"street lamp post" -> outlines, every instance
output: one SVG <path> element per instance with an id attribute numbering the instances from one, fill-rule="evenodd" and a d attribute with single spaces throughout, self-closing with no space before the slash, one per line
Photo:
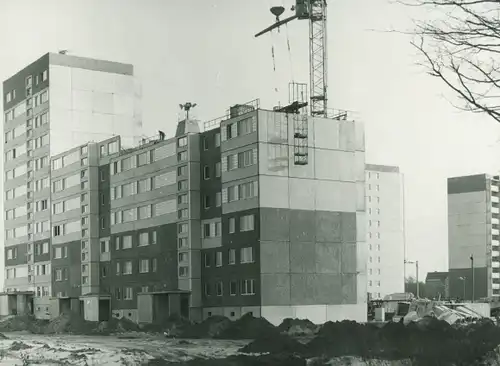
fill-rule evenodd
<path id="1" fill-rule="evenodd" d="M 466 297 L 466 277 L 459 277 L 459 280 L 463 281 L 463 298 L 465 301 Z"/>
<path id="2" fill-rule="evenodd" d="M 472 253 L 470 256 L 471 263 L 471 267 L 472 283 L 472 303 L 474 303 L 475 299 L 475 288 L 474 267 L 474 257 Z"/>
<path id="3" fill-rule="evenodd" d="M 418 299 L 419 297 L 419 262 L 417 261 L 413 261 L 405 260 L 405 264 L 415 264 L 416 266 L 416 295 Z"/>

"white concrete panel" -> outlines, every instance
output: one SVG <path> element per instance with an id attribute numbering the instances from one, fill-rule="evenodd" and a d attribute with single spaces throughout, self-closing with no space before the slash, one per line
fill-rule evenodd
<path id="1" fill-rule="evenodd" d="M 92 91 L 93 83 L 93 75 L 94 71 L 78 68 L 71 68 L 71 72 L 72 86 L 73 90 L 88 91 Z"/>
<path id="2" fill-rule="evenodd" d="M 365 151 L 365 128 L 364 123 L 360 121 L 356 121 L 355 124 L 355 149 L 358 151 Z"/>
<path id="3" fill-rule="evenodd" d="M 265 318 L 274 325 L 279 325 L 286 318 L 308 319 L 314 323 L 318 324 L 322 324 L 329 320 L 333 321 L 352 320 L 360 322 L 366 322 L 367 314 L 367 307 L 366 302 L 364 303 L 349 305 L 315 305 L 293 306 L 265 306 L 261 307 L 261 316 Z"/>
<path id="4" fill-rule="evenodd" d="M 340 148 L 339 142 L 340 126 L 340 121 L 336 120 L 331 120 L 319 118 L 314 118 L 313 120 L 315 127 L 314 135 L 309 135 L 314 137 L 314 147 L 324 149 L 334 149 L 336 150 Z"/>
<path id="5" fill-rule="evenodd" d="M 92 126 L 93 117 L 93 113 L 90 111 L 86 111 L 72 110 L 71 113 L 71 128 L 73 129 L 77 129 L 78 131 L 86 129 L 86 126 Z"/>
<path id="6" fill-rule="evenodd" d="M 317 179 L 340 180 L 341 175 L 340 170 L 340 162 L 343 152 L 334 150 L 315 149 L 315 155 L 314 168 L 315 174 Z"/>
<path id="7" fill-rule="evenodd" d="M 355 183 L 334 181 L 327 181 L 317 180 L 316 195 L 315 199 L 316 203 L 316 209 L 319 210 L 348 212 L 356 212 L 356 199 L 357 195 Z"/>
<path id="8" fill-rule="evenodd" d="M 364 182 L 365 180 L 365 153 L 361 151 L 355 151 L 354 154 L 354 173 L 356 181 Z"/>
<path id="9" fill-rule="evenodd" d="M 108 93 L 114 93 L 115 89 L 115 74 L 106 72 L 97 71 L 92 72 L 92 91 L 98 91 Z"/>
<path id="10" fill-rule="evenodd" d="M 335 305 L 327 305 L 327 321 L 333 321 L 352 320 L 358 322 L 367 322 L 367 302 L 357 304 Z"/>
<path id="11" fill-rule="evenodd" d="M 105 113 L 109 114 L 113 113 L 114 108 L 113 105 L 114 100 L 113 99 L 113 94 L 109 93 L 100 92 L 94 91 L 92 94 L 92 111 L 99 113 Z"/>
<path id="12" fill-rule="evenodd" d="M 259 174 L 274 175 L 284 176 L 288 176 L 290 163 L 289 158 L 289 150 L 288 145 L 282 144 L 276 144 L 260 143 L 258 148 L 259 150 Z M 293 159 L 292 162 L 293 165 Z"/>
<path id="13" fill-rule="evenodd" d="M 134 97 L 130 95 L 126 95 L 114 94 L 113 97 L 114 114 L 119 115 L 134 116 Z"/>
<path id="14" fill-rule="evenodd" d="M 135 93 L 134 78 L 128 75 L 114 74 L 114 92 L 115 94 L 126 95 L 134 95 Z"/>
<path id="15" fill-rule="evenodd" d="M 289 163 L 289 176 L 297 178 L 314 178 L 315 164 L 315 159 L 316 149 L 309 147 L 308 150 L 308 165 L 295 165 L 294 149 L 293 142 L 292 145 L 289 145 L 289 154 L 290 158 Z"/>
<path id="16" fill-rule="evenodd" d="M 357 234 L 356 239 L 358 242 L 362 242 L 366 241 L 367 232 L 366 227 L 367 229 L 367 216 L 365 212 L 356 211 L 356 226 Z"/>
<path id="17" fill-rule="evenodd" d="M 92 130 L 96 133 L 103 134 L 107 134 L 111 137 L 117 133 L 120 133 L 120 130 L 114 130 L 113 125 L 114 122 L 113 115 L 109 114 L 97 113 L 93 113 L 91 122 Z"/>
<path id="18" fill-rule="evenodd" d="M 72 96 L 72 109 L 75 110 L 88 112 L 92 111 L 93 106 L 92 104 L 93 96 L 91 91 L 77 90 L 73 89 Z"/>
<path id="19" fill-rule="evenodd" d="M 314 199 L 316 192 L 316 184 L 315 180 L 307 179 L 289 178 L 289 193 L 290 191 L 289 207 L 290 209 L 309 210 L 315 210 L 315 199 Z"/>
<path id="20" fill-rule="evenodd" d="M 72 94 L 70 86 L 56 85 L 51 84 L 49 88 L 50 98 L 50 107 L 53 108 L 53 107 L 57 108 L 72 109 Z"/>
<path id="21" fill-rule="evenodd" d="M 59 87 L 65 89 L 71 89 L 71 68 L 63 66 L 55 65 L 49 65 L 50 79 L 50 87 Z"/>
<path id="22" fill-rule="evenodd" d="M 366 186 L 364 182 L 356 182 L 356 190 L 357 194 L 356 203 L 356 210 L 359 211 L 366 211 L 366 189 L 365 191 Z"/>
<path id="23" fill-rule="evenodd" d="M 289 208 L 289 186 L 287 177 L 274 177 L 270 176 L 260 175 L 259 178 L 259 203 L 261 207 L 285 208 Z"/>
<path id="24" fill-rule="evenodd" d="M 355 123 L 352 121 L 340 121 L 339 132 L 339 149 L 346 151 L 355 151 Z"/>
<path id="25" fill-rule="evenodd" d="M 368 290 L 367 283 L 367 276 L 366 272 L 363 274 L 358 274 L 357 277 L 357 303 L 366 303 L 367 301 L 367 294 Z M 367 245 L 364 242 L 363 245 Z M 400 291 L 398 292 L 402 292 L 404 291 Z"/>

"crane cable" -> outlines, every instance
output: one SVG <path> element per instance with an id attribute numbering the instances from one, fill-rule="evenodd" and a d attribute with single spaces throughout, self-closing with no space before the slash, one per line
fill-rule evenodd
<path id="1" fill-rule="evenodd" d="M 270 33 L 271 51 L 272 61 L 273 65 L 273 69 L 274 89 L 277 94 L 279 92 L 277 79 L 276 68 L 276 62 L 274 42 L 273 31 L 272 31 L 268 33 Z M 271 0 L 267 0 L 269 8 L 271 8 L 272 7 Z"/>
<path id="2" fill-rule="evenodd" d="M 287 45 L 289 58 L 290 68 L 292 82 L 295 82 L 294 76 L 293 59 L 291 51 L 290 41 L 289 36 L 288 28 L 288 24 L 285 24 L 286 28 Z"/>

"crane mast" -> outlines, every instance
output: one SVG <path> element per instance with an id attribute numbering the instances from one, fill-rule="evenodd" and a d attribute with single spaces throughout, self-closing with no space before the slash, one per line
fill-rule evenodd
<path id="1" fill-rule="evenodd" d="M 309 36 L 310 70 L 310 112 L 312 116 L 327 117 L 327 82 L 327 45 L 326 0 L 310 0 L 309 21 Z"/>
<path id="2" fill-rule="evenodd" d="M 327 84 L 327 26 L 326 22 L 327 6 L 326 0 L 296 0 L 295 6 L 291 9 L 295 11 L 295 15 L 289 17 L 283 20 L 279 20 L 279 16 L 284 12 L 284 7 L 272 7 L 271 11 L 276 17 L 276 23 L 256 34 L 256 37 L 269 32 L 295 19 L 304 20 L 309 20 L 309 39 L 310 93 L 309 107 L 311 116 L 327 117 L 328 111 Z"/>

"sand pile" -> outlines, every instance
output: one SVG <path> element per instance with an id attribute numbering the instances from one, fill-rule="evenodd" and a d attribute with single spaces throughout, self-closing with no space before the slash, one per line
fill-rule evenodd
<path id="1" fill-rule="evenodd" d="M 297 319 L 287 318 L 278 326 L 278 330 L 282 333 L 285 333 L 291 336 L 309 336 L 315 334 L 318 330 L 318 326 L 313 323 L 307 319 Z"/>
<path id="2" fill-rule="evenodd" d="M 307 349 L 305 345 L 285 334 L 276 333 L 272 332 L 273 333 L 264 333 L 258 336 L 254 341 L 240 349 L 239 351 L 245 353 L 270 353 L 277 354 L 281 353 L 296 354 L 300 355 L 305 353 Z"/>
<path id="3" fill-rule="evenodd" d="M 237 320 L 233 322 L 225 329 L 213 338 L 222 339 L 255 339 L 264 334 L 279 334 L 279 332 L 276 327 L 275 327 L 264 318 L 254 318 L 251 314 L 247 313 Z"/>
<path id="4" fill-rule="evenodd" d="M 212 316 L 201 322 L 190 325 L 183 330 L 179 337 L 182 338 L 191 338 L 195 339 L 202 338 L 212 338 L 218 336 L 222 332 L 226 330 L 232 323 L 227 317 L 221 316 L 215 315 L 217 316 Z"/>

